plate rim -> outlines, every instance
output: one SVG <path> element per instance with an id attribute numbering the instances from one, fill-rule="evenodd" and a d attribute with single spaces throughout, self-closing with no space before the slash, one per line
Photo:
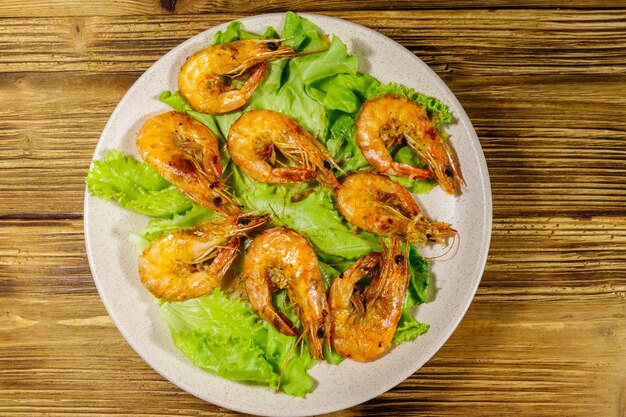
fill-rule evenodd
<path id="1" fill-rule="evenodd" d="M 89 201 L 96 198 L 91 196 L 85 186 L 83 209 L 84 232 L 86 252 L 91 274 L 100 298 L 109 316 L 119 332 L 139 357 L 166 380 L 195 397 L 211 404 L 235 411 L 260 415 L 291 416 L 301 415 L 306 416 L 333 412 L 353 407 L 368 401 L 394 388 L 420 369 L 437 353 L 453 334 L 464 317 L 474 299 L 484 273 L 490 247 L 493 222 L 492 190 L 488 168 L 479 138 L 467 114 L 455 95 L 441 78 L 425 63 L 416 55 L 396 41 L 368 27 L 357 23 L 332 16 L 312 13 L 297 13 L 297 15 L 311 20 L 324 32 L 324 27 L 315 20 L 330 20 L 341 26 L 353 27 L 366 32 L 374 38 L 392 43 L 408 58 L 413 60 L 449 95 L 445 98 L 454 104 L 460 114 L 455 114 L 456 123 L 461 123 L 470 134 L 471 144 L 478 158 L 478 169 L 480 181 L 484 194 L 482 210 L 484 214 L 483 237 L 480 247 L 481 251 L 477 265 L 478 276 L 462 307 L 462 313 L 458 315 L 443 337 L 431 346 L 431 350 L 416 368 L 410 367 L 410 372 L 404 372 L 395 384 L 390 386 L 384 385 L 375 390 L 375 394 L 364 399 L 360 399 L 346 407 L 328 407 L 296 413 L 277 410 L 270 415 L 215 398 L 208 400 L 183 380 L 178 381 L 166 374 L 167 370 L 154 365 L 152 360 L 141 351 L 132 337 L 120 325 L 117 314 L 108 301 L 101 284 L 96 277 L 92 250 L 93 244 L 89 244 L 90 226 L 88 219 Z M 121 110 L 121 105 L 139 86 L 139 82 L 150 70 L 176 51 L 209 31 L 224 30 L 231 22 L 240 21 L 245 27 L 246 21 L 257 19 L 283 17 L 283 23 L 286 12 L 277 12 L 243 16 L 208 28 L 188 38 L 165 53 L 145 70 L 119 100 L 103 129 L 94 150 L 90 164 L 91 168 L 96 157 L 100 152 L 103 145 L 102 139 L 110 128 L 114 119 Z"/>

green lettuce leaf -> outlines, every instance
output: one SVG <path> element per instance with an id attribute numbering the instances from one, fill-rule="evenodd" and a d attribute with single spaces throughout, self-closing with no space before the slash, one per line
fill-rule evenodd
<path id="1" fill-rule="evenodd" d="M 208 295 L 180 302 L 164 302 L 160 308 L 160 314 L 169 326 L 175 345 L 196 365 L 203 369 L 229 379 L 256 384 L 263 384 L 296 396 L 303 397 L 313 389 L 313 380 L 306 372 L 314 363 L 306 348 L 295 346 L 297 338 L 284 335 L 260 319 L 246 302 L 229 298 L 218 289 Z"/>
<path id="2" fill-rule="evenodd" d="M 429 328 L 429 325 L 424 323 L 419 322 L 414 318 L 409 309 L 405 308 L 402 312 L 392 343 L 396 345 L 405 342 L 414 340 L 419 336 L 427 332 Z"/>
<path id="3" fill-rule="evenodd" d="M 428 262 L 420 256 L 417 249 L 413 245 L 409 245 L 409 259 L 410 275 L 408 288 L 406 297 L 404 302 L 403 309 L 393 341 L 396 345 L 404 342 L 413 340 L 428 331 L 429 325 L 417 321 L 412 314 L 413 307 L 427 301 L 427 293 L 429 282 Z"/>
<path id="4" fill-rule="evenodd" d="M 409 256 L 410 278 L 407 294 L 407 298 L 405 302 L 405 307 L 408 308 L 427 302 L 427 294 L 429 283 L 429 268 L 428 261 L 420 256 L 417 248 L 413 245 L 409 245 Z"/>
<path id="5" fill-rule="evenodd" d="M 142 163 L 120 151 L 110 151 L 100 160 L 94 161 L 92 168 L 88 170 L 85 181 L 90 194 L 104 200 L 114 200 L 123 207 L 153 217 L 165 217 L 177 213 L 181 213 L 191 209 L 193 202 L 162 178 L 151 168 L 147 164 Z"/>
<path id="6" fill-rule="evenodd" d="M 227 27 L 226 31 L 219 31 L 215 34 L 213 44 L 217 45 L 238 40 L 268 38 L 277 38 L 278 34 L 273 27 L 269 26 L 266 28 L 264 34 L 260 36 L 243 30 L 241 27 L 241 22 L 237 21 L 232 21 Z"/>
<path id="7" fill-rule="evenodd" d="M 260 211 L 275 216 L 274 225 L 281 225 L 293 229 L 306 235 L 322 261 L 329 263 L 343 262 L 347 260 L 354 260 L 372 251 L 380 250 L 380 242 L 377 237 L 367 232 L 357 231 L 343 219 L 335 209 L 331 192 L 325 188 L 319 187 L 305 191 L 306 198 L 299 200 L 293 197 L 303 194 L 301 186 L 294 186 L 276 185 L 259 183 L 242 174 L 237 166 L 229 164 L 230 180 L 233 190 L 248 211 Z"/>
<path id="8" fill-rule="evenodd" d="M 215 218 L 220 214 L 216 212 L 208 209 L 193 202 L 191 209 L 181 214 L 173 214 L 171 218 L 152 219 L 148 221 L 147 225 L 138 233 L 140 237 L 149 242 L 164 234 L 176 229 L 187 229 Z"/>

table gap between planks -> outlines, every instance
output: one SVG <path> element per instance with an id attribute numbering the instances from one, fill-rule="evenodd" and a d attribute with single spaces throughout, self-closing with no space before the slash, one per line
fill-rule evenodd
<path id="1" fill-rule="evenodd" d="M 388 415 L 443 416 L 626 416 L 626 4 L 621 0 L 543 1 L 350 1 L 179 1 L 173 14 L 162 9 L 158 1 L 0 0 L 0 137 L 0 415 L 227 415 L 236 414 L 196 399 L 160 377 L 133 352 L 110 321 L 95 289 L 86 260 L 82 224 L 83 178 L 103 126 L 123 94 L 155 60 L 186 39 L 210 27 L 247 15 L 288 10 L 328 14 L 368 26 L 398 41 L 431 66 L 458 97 L 477 130 L 489 167 L 493 190 L 494 222 L 490 255 L 479 291 L 464 320 L 444 347 L 418 372 L 390 392 L 336 416 Z"/>

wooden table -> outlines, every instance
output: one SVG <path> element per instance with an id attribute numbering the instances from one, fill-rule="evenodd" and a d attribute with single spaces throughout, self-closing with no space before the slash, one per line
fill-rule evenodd
<path id="1" fill-rule="evenodd" d="M 210 27 L 242 16 L 273 11 L 308 11 L 332 15 L 368 26 L 400 42 L 432 67 L 456 94 L 476 127 L 489 167 L 493 187 L 494 221 L 490 256 L 478 293 L 464 320 L 444 347 L 426 365 L 398 387 L 372 401 L 335 415 L 496 416 L 626 416 L 626 27 L 626 4 L 621 0 L 557 0 L 547 9 L 544 0 L 471 1 L 279 0 L 254 2 L 241 0 L 179 1 L 174 14 L 163 9 L 157 0 L 82 1 L 78 0 L 0 1 L 0 415 L 235 415 L 191 396 L 160 377 L 135 354 L 111 323 L 96 291 L 85 256 L 82 218 L 84 175 L 104 124 L 122 95 L 155 60 L 186 39 Z"/>

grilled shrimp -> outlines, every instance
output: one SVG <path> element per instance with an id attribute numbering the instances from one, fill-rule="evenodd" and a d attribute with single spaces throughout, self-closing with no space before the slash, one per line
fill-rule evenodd
<path id="1" fill-rule="evenodd" d="M 268 61 L 290 59 L 297 56 L 293 48 L 279 44 L 283 39 L 248 39 L 208 47 L 197 52 L 188 59 L 181 68 L 178 79 L 179 90 L 193 108 L 198 111 L 209 114 L 219 114 L 233 111 L 244 106 L 256 88 L 262 80 Z M 242 76 L 250 74 L 240 89 L 236 89 L 233 83 L 224 81 L 225 77 L 235 80 L 240 80 Z"/>
<path id="2" fill-rule="evenodd" d="M 247 293 L 252 306 L 259 315 L 283 333 L 292 336 L 299 333 L 292 322 L 272 305 L 272 290 L 276 288 L 286 289 L 289 297 L 303 326 L 304 332 L 308 339 L 311 356 L 322 359 L 323 342 L 328 340 L 329 327 L 327 323 L 328 309 L 325 291 L 316 255 L 306 239 L 297 233 L 285 228 L 278 227 L 264 231 L 256 237 L 248 249 L 244 259 L 244 273 Z"/>
<path id="3" fill-rule="evenodd" d="M 218 287 L 239 252 L 239 238 L 269 222 L 268 217 L 248 217 L 243 215 L 238 217 L 230 217 L 221 223 L 209 221 L 187 230 L 176 230 L 162 236 L 151 243 L 139 257 L 139 274 L 141 281 L 152 294 L 159 298 L 174 301 L 179 301 L 204 295 Z"/>
<path id="4" fill-rule="evenodd" d="M 270 183 L 282 183 L 305 182 L 315 178 L 321 183 L 333 189 L 339 185 L 332 171 L 333 166 L 338 168 L 327 150 L 310 134 L 290 118 L 277 112 L 269 110 L 253 110 L 243 114 L 231 127 L 228 135 L 227 144 L 231 159 L 248 175 L 259 182 Z M 276 148 L 286 158 L 296 163 L 297 166 L 272 167 L 276 162 Z"/>
<path id="5" fill-rule="evenodd" d="M 164 178 L 193 200 L 207 208 L 227 214 L 236 214 L 241 213 L 239 207 L 220 179 L 222 172 L 217 138 L 209 128 L 192 118 L 182 113 L 172 111 L 155 116 L 147 120 L 139 132 L 136 144 L 142 158 Z"/>
<path id="6" fill-rule="evenodd" d="M 407 189 L 385 176 L 369 172 L 359 172 L 348 176 L 335 194 L 336 206 L 341 215 L 352 224 L 364 230 L 384 236 L 398 236 L 414 243 L 424 244 L 429 241 L 433 242 L 444 243 L 443 239 L 457 233 L 448 223 L 432 222 L 423 214 Z"/>
<path id="7" fill-rule="evenodd" d="M 331 334 L 331 342 L 337 352 L 346 357 L 362 362 L 374 359 L 382 355 L 389 346 L 393 338 L 400 318 L 409 280 L 409 272 L 407 255 L 403 254 L 399 239 L 392 238 L 388 249 L 383 246 L 383 253 L 371 253 L 361 258 L 333 282 L 329 295 Z M 355 286 L 362 278 L 373 275 L 372 281 L 361 295 Z M 380 264 L 380 272 L 375 275 L 375 269 Z"/>
<path id="8" fill-rule="evenodd" d="M 380 172 L 385 174 L 406 177 L 414 179 L 434 178 L 445 192 L 452 194 L 459 194 L 459 184 L 464 185 L 454 158 L 451 146 L 443 137 L 427 114 L 425 107 L 401 96 L 386 94 L 367 101 L 362 105 L 355 123 L 357 143 L 367 161 Z M 404 139 L 408 145 L 427 165 L 427 169 L 419 168 L 393 161 L 387 148 L 400 143 Z"/>

